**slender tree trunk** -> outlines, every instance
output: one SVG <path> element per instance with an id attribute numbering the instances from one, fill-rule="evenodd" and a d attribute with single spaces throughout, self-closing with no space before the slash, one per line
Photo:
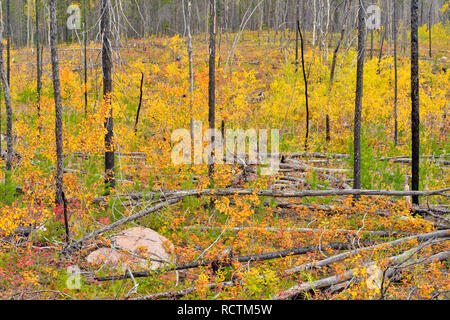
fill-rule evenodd
<path id="1" fill-rule="evenodd" d="M 432 2 L 430 2 L 428 25 L 429 37 L 429 56 L 431 59 L 432 55 L 432 44 L 431 37 L 432 15 Z"/>
<path id="2" fill-rule="evenodd" d="M 381 35 L 380 43 L 379 54 L 378 61 L 378 65 L 379 67 L 382 58 L 383 52 L 383 46 L 386 35 L 387 29 L 387 16 L 384 20 L 384 29 Z M 379 73 L 379 70 L 378 71 Z"/>
<path id="3" fill-rule="evenodd" d="M 260 45 L 260 39 L 262 32 L 263 27 L 264 9 L 264 5 L 261 5 L 259 9 L 258 29 L 258 42 Z"/>
<path id="4" fill-rule="evenodd" d="M 3 21 L 1 21 L 0 32 L 0 66 L 1 80 L 3 87 L 3 91 L 5 100 L 6 114 L 6 134 L 7 150 L 5 167 L 6 171 L 5 176 L 5 184 L 8 184 L 10 181 L 10 177 L 12 165 L 13 147 L 12 121 L 12 108 L 11 97 L 7 75 L 3 58 L 3 40 L 2 36 L 3 32 Z"/>
<path id="5" fill-rule="evenodd" d="M 86 9 L 86 5 L 85 0 L 83 0 L 83 15 L 84 25 L 83 23 L 84 29 L 83 35 L 84 49 L 84 98 L 85 106 L 84 112 L 86 118 L 87 116 L 88 101 L 87 82 L 87 30 Z"/>
<path id="6" fill-rule="evenodd" d="M 30 48 L 30 7 L 31 1 L 29 0 L 27 2 L 27 54 Z M 28 57 L 28 54 L 27 55 Z"/>
<path id="7" fill-rule="evenodd" d="M 373 33 L 374 33 L 373 29 L 371 29 L 370 34 L 370 57 L 371 61 L 373 59 L 374 47 L 374 38 Z M 374 0 L 371 1 L 372 5 L 374 4 Z"/>
<path id="8" fill-rule="evenodd" d="M 395 77 L 394 82 L 394 142 L 397 147 L 398 144 L 398 121 L 397 117 L 398 117 L 397 113 L 398 95 L 398 81 L 397 58 L 397 14 L 396 1 L 394 0 L 393 7 L 393 35 L 394 57 L 394 73 Z"/>
<path id="9" fill-rule="evenodd" d="M 316 18 L 317 13 L 317 9 L 316 0 L 313 0 L 313 42 L 312 44 L 314 49 L 315 47 L 316 42 L 316 38 L 317 20 L 317 16 Z"/>
<path id="10" fill-rule="evenodd" d="M 299 57 L 298 51 L 299 47 L 299 36 L 298 27 L 300 22 L 299 21 L 300 17 L 299 16 L 299 0 L 297 0 L 296 3 L 296 24 L 297 30 L 296 30 L 295 49 L 295 72 L 297 76 L 298 71 Z"/>
<path id="11" fill-rule="evenodd" d="M 35 13 L 36 17 L 35 21 L 36 25 L 36 62 L 37 84 L 37 109 L 38 119 L 40 119 L 40 103 L 41 81 L 41 77 L 40 56 L 40 49 L 39 28 L 39 1 L 35 0 Z"/>
<path id="12" fill-rule="evenodd" d="M 62 104 L 58 57 L 57 46 L 57 35 L 58 37 L 57 28 L 56 5 L 56 0 L 50 0 L 50 39 L 51 41 L 50 45 L 51 51 L 52 73 L 55 105 L 55 128 L 56 150 L 57 161 L 56 168 L 56 175 L 55 180 L 56 184 L 55 201 L 56 205 L 63 205 L 64 201 L 63 190 L 63 148 L 62 125 L 63 127 L 62 118 Z"/>
<path id="13" fill-rule="evenodd" d="M 57 160 L 56 167 L 56 175 L 55 180 L 56 184 L 55 197 L 55 202 L 58 210 L 62 210 L 63 212 L 65 227 L 65 236 L 67 244 L 70 242 L 69 229 L 67 210 L 67 201 L 63 189 L 64 158 L 63 157 L 63 120 L 62 122 L 63 112 L 60 82 L 57 46 L 58 33 L 57 28 L 56 0 L 50 0 L 50 40 L 52 71 L 53 86 L 54 90 L 55 110 L 55 129 L 56 151 Z"/>
<path id="14" fill-rule="evenodd" d="M 306 119 L 306 125 L 305 142 L 304 146 L 306 152 L 308 148 L 309 128 L 309 111 L 308 90 L 308 81 L 305 68 L 304 53 L 304 44 L 303 37 L 300 26 L 300 23 L 297 19 L 297 30 L 299 34 L 300 38 L 301 53 L 302 65 L 302 70 L 304 79 L 305 87 L 305 97 Z"/>
<path id="15" fill-rule="evenodd" d="M 411 98 L 412 102 L 411 119 L 412 147 L 412 186 L 411 190 L 414 191 L 419 190 L 419 177 L 420 155 L 420 144 L 419 127 L 420 123 L 419 108 L 419 56 L 418 33 L 418 0 L 411 0 Z M 412 202 L 417 205 L 419 204 L 419 200 L 418 196 L 412 196 Z"/>
<path id="16" fill-rule="evenodd" d="M 423 12 L 424 4 L 424 0 L 421 0 L 420 3 L 420 25 L 423 25 Z"/>
<path id="17" fill-rule="evenodd" d="M 338 41 L 336 46 L 333 52 L 332 65 L 331 63 L 330 78 L 328 87 L 327 108 L 327 112 L 331 95 L 331 92 L 333 84 L 338 53 L 342 42 L 344 38 L 346 27 L 348 15 L 348 13 L 347 12 L 344 22 L 343 22 L 339 40 Z M 330 119 L 328 113 L 326 116 L 326 140 L 327 142 L 331 141 L 330 130 Z M 344 10 L 348 10 L 348 3 L 349 2 L 345 1 Z"/>
<path id="18" fill-rule="evenodd" d="M 102 54 L 103 87 L 103 96 L 104 102 L 109 106 L 109 115 L 105 118 L 105 122 L 104 124 L 107 131 L 105 135 L 105 182 L 107 190 L 106 192 L 109 193 L 109 189 L 115 189 L 114 164 L 115 158 L 113 136 L 113 115 L 111 103 L 112 83 L 112 58 L 111 37 L 110 14 L 111 7 L 110 4 L 110 0 L 102 0 L 101 17 Z"/>
<path id="19" fill-rule="evenodd" d="M 209 31 L 210 35 L 209 48 L 209 98 L 208 102 L 209 108 L 209 128 L 214 131 L 215 127 L 215 57 L 216 43 L 215 45 L 216 37 L 216 0 L 210 0 L 210 27 Z M 212 184 L 213 182 L 214 166 L 215 135 L 212 130 L 211 143 L 211 156 L 208 162 L 208 169 L 209 177 Z"/>
<path id="20" fill-rule="evenodd" d="M 354 180 L 353 189 L 361 189 L 361 114 L 362 108 L 363 86 L 364 57 L 365 55 L 365 21 L 364 10 L 362 0 L 359 0 L 358 9 L 358 40 L 357 63 L 356 93 L 355 100 L 354 130 Z M 359 200 L 358 195 L 354 199 Z"/>
<path id="21" fill-rule="evenodd" d="M 137 111 L 135 122 L 134 131 L 136 135 L 137 132 L 137 128 L 139 120 L 140 112 L 142 104 L 143 92 L 143 91 L 144 73 L 142 72 L 141 71 L 140 89 L 140 95 L 139 102 L 138 106 Z"/>
<path id="22" fill-rule="evenodd" d="M 192 16 L 192 2 L 189 0 L 187 6 L 187 19 L 186 23 L 188 38 L 188 46 L 187 46 L 189 65 L 189 96 L 190 102 L 189 106 L 190 114 L 190 123 L 191 145 L 191 150 L 193 149 L 194 143 L 194 122 L 195 120 L 193 116 L 194 89 L 194 84 L 193 61 L 193 57 L 192 36 L 191 32 Z M 227 32 L 226 27 L 224 32 Z M 227 12 L 227 6 L 225 10 Z M 226 6 L 229 4 L 225 4 Z"/>
<path id="23" fill-rule="evenodd" d="M 7 39 L 7 74 L 8 86 L 10 83 L 10 56 L 11 36 L 11 32 L 10 13 L 10 0 L 7 0 L 6 3 L 6 17 L 7 23 L 6 27 Z"/>
<path id="24" fill-rule="evenodd" d="M 192 44 L 191 23 L 192 17 L 192 6 L 191 1 L 188 1 L 187 10 L 187 27 L 188 41 L 188 45 L 187 52 L 188 50 L 189 69 L 190 101 L 190 106 L 191 118 L 193 114 L 193 100 L 194 84 L 193 63 L 193 59 L 192 55 L 193 51 Z"/>

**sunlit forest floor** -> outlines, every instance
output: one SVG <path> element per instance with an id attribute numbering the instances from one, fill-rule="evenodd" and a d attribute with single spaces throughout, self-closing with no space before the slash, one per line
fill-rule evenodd
<path id="1" fill-rule="evenodd" d="M 394 260 L 388 258 L 407 252 L 417 261 L 415 248 L 425 257 L 449 250 L 448 230 L 450 209 L 448 195 L 421 197 L 421 208 L 412 208 L 408 197 L 363 196 L 354 206 L 350 196 L 286 198 L 255 195 L 258 190 L 291 191 L 345 189 L 352 187 L 353 120 L 356 77 L 356 51 L 344 44 L 337 57 L 335 81 L 329 92 L 328 85 L 335 41 L 325 50 L 318 46 L 313 50 L 308 36 L 304 54 L 308 83 L 310 130 L 305 142 L 305 85 L 301 68 L 296 72 L 293 32 L 264 32 L 260 36 L 255 32 L 245 32 L 236 40 L 237 34 L 219 34 L 216 77 L 216 126 L 231 129 L 280 129 L 280 150 L 285 156 L 280 172 L 273 176 L 262 176 L 254 166 L 221 164 L 215 166 L 214 189 L 247 188 L 255 192 L 244 195 L 185 197 L 182 201 L 90 239 L 70 255 L 61 254 L 65 242 L 63 217 L 54 204 L 54 174 L 56 158 L 54 136 L 54 107 L 49 50 L 45 48 L 40 114 L 36 102 L 36 51 L 26 48 L 12 51 L 11 83 L 15 160 L 10 183 L 0 185 L 0 299 L 130 299 L 161 293 L 147 298 L 222 299 L 269 299 L 282 296 L 285 289 L 352 271 L 352 275 L 334 285 L 305 290 L 296 298 L 315 299 L 436 299 L 449 298 L 448 262 L 414 263 L 400 266 L 392 277 L 378 279 Z M 117 188 L 109 197 L 104 197 L 104 119 L 109 111 L 102 102 L 101 50 L 98 44 L 88 43 L 88 106 L 84 104 L 83 51 L 78 44 L 60 46 L 59 54 L 64 115 L 65 193 L 68 203 L 70 237 L 75 239 L 161 202 L 154 192 L 210 188 L 207 165 L 175 165 L 171 160 L 171 133 L 178 128 L 189 129 L 191 118 L 201 121 L 206 130 L 208 115 L 208 51 L 206 39 L 204 34 L 193 39 L 194 93 L 190 100 L 187 46 L 180 37 L 158 37 L 114 43 L 113 104 Z M 385 44 L 382 59 L 378 60 L 379 40 L 376 32 L 373 58 L 368 47 L 366 53 L 362 118 L 362 189 L 406 190 L 410 171 L 410 66 L 408 45 L 398 48 L 398 144 L 394 144 L 394 64 L 392 44 Z M 438 24 L 432 28 L 433 56 L 428 58 L 427 26 L 420 27 L 420 91 L 421 153 L 420 190 L 444 189 L 449 186 L 448 102 L 449 94 L 449 27 Z M 86 256 L 95 249 L 110 246 L 113 233 L 136 226 L 150 227 L 169 240 L 177 265 L 214 260 L 231 246 L 233 257 L 255 255 L 254 259 L 233 259 L 227 263 L 201 266 L 178 271 L 160 270 L 142 277 L 105 281 L 104 276 L 129 274 L 142 268 L 120 269 L 94 265 L 86 261 Z M 294 267 L 321 260 L 349 250 L 357 250 L 334 263 L 288 272 Z M 445 236 L 416 248 L 421 242 L 414 235 L 429 233 L 447 229 Z M 255 257 L 264 253 L 280 252 L 293 248 L 311 248 L 268 260 Z M 67 284 L 74 278 L 66 269 L 74 264 L 81 269 L 80 287 L 74 288 Z M 396 245 L 372 246 L 408 236 L 413 237 Z M 326 140 L 326 115 L 330 118 L 330 141 Z M 142 75 L 142 106 L 136 127 Z M 5 129 L 5 113 L 2 105 L 2 133 Z"/>

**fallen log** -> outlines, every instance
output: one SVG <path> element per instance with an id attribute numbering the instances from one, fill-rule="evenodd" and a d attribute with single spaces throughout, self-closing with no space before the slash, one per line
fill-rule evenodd
<path id="1" fill-rule="evenodd" d="M 182 190 L 173 192 L 170 196 L 177 197 L 200 196 L 212 196 L 253 195 L 270 197 L 291 198 L 313 197 L 336 196 L 347 196 L 351 195 L 370 196 L 396 196 L 400 197 L 411 196 L 441 196 L 450 197 L 450 194 L 445 192 L 450 191 L 450 188 L 425 191 L 400 191 L 378 190 L 354 189 L 348 189 L 342 190 L 338 189 L 326 190 L 304 190 L 300 191 L 268 190 L 249 189 L 241 188 L 229 188 L 227 189 L 207 189 L 199 190 L 195 189 L 189 190 Z"/>
<path id="2" fill-rule="evenodd" d="M 281 163 L 280 162 L 279 167 L 283 169 L 291 169 L 296 170 L 305 171 L 309 170 L 314 171 L 329 173 L 346 173 L 350 171 L 349 169 L 331 168 L 326 168 L 310 166 L 302 164 L 295 164 Z"/>
<path id="3" fill-rule="evenodd" d="M 180 201 L 180 198 L 176 198 L 174 199 L 170 199 L 156 205 L 150 208 L 141 211 L 135 214 L 121 219 L 116 221 L 115 222 L 104 227 L 96 230 L 83 237 L 83 238 L 72 242 L 64 247 L 63 253 L 69 253 L 73 250 L 81 247 L 83 243 L 97 236 L 113 229 L 121 225 L 138 219 L 147 215 L 155 212 L 165 207 L 176 203 Z"/>
<path id="4" fill-rule="evenodd" d="M 405 163 L 409 164 L 412 163 L 412 159 L 408 158 L 396 158 L 392 159 L 378 159 L 381 161 L 391 161 L 395 163 Z M 448 160 L 436 159 L 432 159 L 432 161 L 442 165 L 446 166 L 450 165 L 450 161 Z"/>
<path id="5" fill-rule="evenodd" d="M 329 190 L 314 190 L 292 191 L 270 190 L 265 190 L 231 188 L 227 189 L 215 189 L 193 190 L 184 190 L 174 193 L 174 195 L 179 196 L 220 196 L 243 195 L 251 195 L 286 198 L 316 197 L 331 196 L 347 196 L 351 195 L 370 196 L 398 196 L 402 197 L 409 196 L 429 196 L 436 195 L 450 197 L 450 194 L 446 193 L 450 188 L 427 191 L 399 191 L 377 190 L 351 189 L 341 190 L 337 189 Z"/>
<path id="6" fill-rule="evenodd" d="M 397 231 L 382 231 L 360 230 L 336 229 L 305 228 L 285 228 L 267 227 L 263 228 L 257 227 L 232 227 L 225 230 L 232 231 L 252 230 L 273 231 L 285 231 L 287 232 L 292 231 L 300 233 L 320 233 L 329 232 L 342 233 L 353 234 L 357 233 L 373 235 L 374 236 L 387 237 L 401 235 L 408 235 L 412 233 L 401 232 Z M 184 229 L 196 229 L 201 230 L 222 229 L 221 227 L 191 226 L 185 226 Z"/>
<path id="7" fill-rule="evenodd" d="M 214 196 L 253 195 L 270 197 L 291 198 L 314 197 L 337 196 L 347 196 L 351 195 L 370 196 L 395 196 L 400 197 L 413 196 L 415 195 L 424 197 L 429 196 L 441 196 L 450 197 L 450 194 L 446 193 L 450 188 L 425 191 L 400 191 L 378 190 L 354 189 L 347 189 L 343 190 L 339 189 L 323 190 L 308 190 L 296 191 L 274 190 L 264 190 L 237 188 L 229 188 L 225 189 L 205 189 L 201 190 L 197 189 L 185 190 L 156 190 L 147 194 L 150 198 L 159 194 L 163 199 L 176 198 L 180 198 L 192 196 Z M 132 193 L 136 200 L 137 199 L 145 195 L 142 193 Z M 99 202 L 100 202 L 106 198 L 98 197 L 93 200 Z"/>
<path id="8" fill-rule="evenodd" d="M 394 246 L 402 244 L 412 240 L 416 240 L 419 242 L 424 242 L 433 239 L 450 238 L 450 230 L 442 230 L 423 234 L 415 235 L 399 239 L 389 242 L 379 244 L 372 246 L 360 248 L 356 249 L 333 256 L 330 257 L 317 262 L 312 262 L 301 265 L 284 271 L 284 274 L 296 273 L 299 272 L 315 268 L 320 268 L 331 264 L 337 262 L 342 261 L 350 257 L 362 252 L 371 251 L 383 247 Z"/>
<path id="9" fill-rule="evenodd" d="M 322 279 L 293 286 L 290 288 L 279 293 L 272 298 L 275 300 L 281 300 L 294 299 L 304 292 L 317 289 L 322 289 L 345 282 L 351 279 L 355 273 L 355 269 L 348 271 L 343 274 L 332 276 Z M 390 265 L 384 273 L 384 278 L 390 278 L 395 274 L 397 265 L 403 264 L 422 248 L 421 244 L 399 255 L 395 256 L 389 257 Z M 421 263 L 426 264 L 436 261 L 442 261 L 450 258 L 450 251 L 448 250 L 425 258 Z M 364 265 L 366 268 L 374 265 L 381 260 L 378 260 Z M 415 265 L 417 262 L 413 262 Z M 403 267 L 409 267 L 407 265 Z"/>
<path id="10" fill-rule="evenodd" d="M 121 280 L 133 277 L 147 277 L 159 273 L 196 268 L 204 266 L 210 266 L 214 263 L 216 267 L 231 265 L 232 260 L 242 263 L 253 261 L 262 261 L 282 258 L 288 256 L 304 254 L 321 250 L 327 248 L 338 250 L 346 249 L 351 247 L 351 243 L 332 243 L 325 246 L 317 245 L 315 246 L 295 248 L 274 252 L 260 254 L 240 256 L 236 257 L 231 256 L 226 259 L 221 261 L 215 260 L 207 260 L 178 265 L 159 268 L 154 270 L 133 272 L 130 274 L 117 275 L 104 277 L 94 277 L 95 280 L 100 281 L 104 281 Z"/>
<path id="11" fill-rule="evenodd" d="M 189 287 L 184 289 L 175 291 L 170 291 L 152 294 L 132 299 L 133 300 L 147 300 L 168 299 L 173 299 L 180 298 L 189 294 L 193 292 L 198 288 L 196 287 Z M 236 282 L 228 281 L 215 284 L 217 283 L 213 283 L 207 284 L 207 288 L 210 290 L 214 290 L 215 289 L 232 286 L 236 285 Z"/>

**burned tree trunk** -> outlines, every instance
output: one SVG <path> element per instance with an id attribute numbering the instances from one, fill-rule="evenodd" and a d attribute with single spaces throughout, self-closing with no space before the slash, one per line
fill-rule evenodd
<path id="1" fill-rule="evenodd" d="M 112 58 L 111 37 L 110 14 L 111 7 L 109 0 L 102 0 L 101 15 L 101 27 L 102 49 L 102 60 L 103 82 L 103 96 L 104 102 L 109 108 L 109 114 L 105 119 L 104 125 L 107 131 L 105 135 L 105 182 L 107 190 L 106 192 L 109 193 L 109 189 L 115 189 L 114 164 L 115 158 L 113 138 L 113 115 L 111 103 L 112 83 Z"/>
<path id="2" fill-rule="evenodd" d="M 354 180 L 353 189 L 361 189 L 361 113 L 362 107 L 363 85 L 364 55 L 365 57 L 365 22 L 364 9 L 361 1 L 359 1 L 358 10 L 358 40 L 357 63 L 356 91 L 355 102 L 354 129 Z M 358 195 L 354 198 L 359 199 Z"/>
<path id="3" fill-rule="evenodd" d="M 7 37 L 6 41 L 7 41 L 6 47 L 7 53 L 7 77 L 8 85 L 10 85 L 10 56 L 11 36 L 11 31 L 10 12 L 10 0 L 6 0 L 6 29 Z"/>
<path id="4" fill-rule="evenodd" d="M 215 72 L 216 30 L 216 0 L 210 0 L 210 27 L 209 31 L 210 35 L 209 48 L 209 98 L 208 102 L 209 110 L 209 114 L 208 118 L 209 122 L 209 128 L 214 131 L 215 127 Z M 214 155 L 215 135 L 213 131 L 211 131 L 211 152 L 210 156 L 208 160 L 208 170 L 210 181 L 213 182 L 214 168 Z"/>
<path id="5" fill-rule="evenodd" d="M 56 150 L 57 159 L 55 180 L 56 184 L 55 201 L 56 205 L 63 205 L 64 202 L 63 197 L 63 149 L 62 126 L 62 104 L 58 57 L 57 46 L 57 35 L 56 0 L 50 0 L 50 40 L 52 71 L 52 76 L 54 92 L 55 108 L 55 128 Z"/>
<path id="6" fill-rule="evenodd" d="M 56 173 L 55 182 L 56 186 L 55 191 L 55 202 L 58 210 L 62 210 L 64 218 L 66 242 L 69 243 L 70 239 L 69 234 L 69 230 L 67 210 L 67 202 L 63 190 L 63 175 L 64 171 L 63 152 L 63 125 L 62 118 L 63 114 L 62 105 L 61 90 L 59 72 L 59 66 L 57 48 L 57 33 L 56 0 L 50 0 L 50 44 L 51 52 L 52 74 L 54 92 L 55 108 L 55 129 L 56 151 L 57 160 L 56 161 Z"/>
<path id="7" fill-rule="evenodd" d="M 138 106 L 137 111 L 135 122 L 134 129 L 135 134 L 137 134 L 137 128 L 139 120 L 140 113 L 142 105 L 143 93 L 144 74 L 143 72 L 142 72 L 141 71 L 140 89 L 140 95 L 139 102 Z"/>
<path id="8" fill-rule="evenodd" d="M 306 119 L 306 125 L 305 142 L 304 146 L 306 152 L 308 148 L 309 128 L 309 113 L 308 92 L 308 80 L 306 74 L 304 56 L 304 43 L 299 21 L 297 21 L 297 30 L 299 34 L 300 38 L 301 54 L 302 69 L 303 73 L 305 88 L 305 97 Z"/>
<path id="9" fill-rule="evenodd" d="M 83 29 L 84 57 L 84 94 L 85 110 L 84 108 L 85 117 L 87 117 L 88 100 L 87 85 L 87 31 L 86 10 L 86 5 L 85 0 L 83 0 L 83 16 L 84 22 Z"/>
<path id="10" fill-rule="evenodd" d="M 193 114 L 193 97 L 194 85 L 193 64 L 193 59 L 192 55 L 193 51 L 192 44 L 191 23 L 192 19 L 192 6 L 191 1 L 188 1 L 187 8 L 187 19 L 186 26 L 187 24 L 188 43 L 187 52 L 188 50 L 189 70 L 189 82 L 190 88 L 189 86 L 190 94 L 190 106 L 191 118 Z M 192 121 L 193 117 L 191 120 Z"/>
<path id="11" fill-rule="evenodd" d="M 341 44 L 344 38 L 346 27 L 348 15 L 348 11 L 347 12 L 347 13 L 341 29 L 340 37 L 333 52 L 333 56 L 332 61 L 330 72 L 330 78 L 327 93 L 328 91 L 327 106 L 327 110 L 328 112 L 329 101 L 330 103 L 331 92 L 333 84 L 337 59 L 337 57 Z M 330 127 L 330 119 L 328 113 L 326 116 L 326 138 L 327 144 L 330 140 L 331 142 Z M 348 10 L 348 2 L 346 1 L 345 0 L 344 10 Z"/>
<path id="12" fill-rule="evenodd" d="M 3 21 L 1 21 L 0 28 L 0 64 L 1 82 L 2 82 L 5 101 L 6 111 L 6 130 L 7 150 L 5 167 L 6 171 L 5 176 L 5 184 L 8 184 L 10 180 L 10 174 L 12 166 L 13 145 L 12 126 L 12 109 L 11 98 L 8 80 L 4 62 L 3 57 L 3 40 L 2 36 L 3 32 Z"/>
<path id="13" fill-rule="evenodd" d="M 431 27 L 432 23 L 431 18 L 432 20 L 432 2 L 430 2 L 429 14 L 428 19 L 428 23 L 429 41 L 429 57 L 432 58 L 432 52 L 431 35 Z"/>
<path id="14" fill-rule="evenodd" d="M 419 106 L 419 63 L 418 30 L 418 0 L 411 0 L 411 98 L 412 102 L 411 117 L 412 150 L 412 177 L 411 186 L 412 191 L 419 190 L 419 178 L 420 144 L 419 127 L 420 123 Z M 418 196 L 413 196 L 411 201 L 415 204 L 419 205 L 419 200 Z"/>
<path id="15" fill-rule="evenodd" d="M 37 108 L 38 120 L 40 117 L 40 103 L 41 81 L 41 77 L 40 56 L 40 49 L 39 28 L 39 7 L 38 9 L 39 1 L 35 0 L 36 28 L 36 65 L 37 81 L 36 86 L 37 84 L 37 94 L 36 98 Z"/>
<path id="16" fill-rule="evenodd" d="M 397 110 L 398 104 L 398 82 L 397 59 L 397 25 L 396 14 L 397 12 L 396 7 L 396 3 L 394 0 L 393 7 L 393 35 L 394 57 L 394 73 L 395 77 L 394 82 L 394 142 L 396 146 L 398 143 L 398 114 Z"/>

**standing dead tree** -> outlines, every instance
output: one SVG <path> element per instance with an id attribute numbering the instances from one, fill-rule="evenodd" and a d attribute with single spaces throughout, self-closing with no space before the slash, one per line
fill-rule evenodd
<path id="1" fill-rule="evenodd" d="M 12 107 L 8 76 L 7 71 L 5 71 L 5 67 L 3 57 L 3 18 L 0 24 L 0 66 L 1 80 L 3 87 L 6 111 L 6 130 L 7 150 L 5 167 L 6 171 L 5 178 L 5 184 L 8 184 L 10 179 L 10 172 L 12 167 L 13 145 L 12 122 Z M 0 6 L 1 8 L 1 1 Z"/>
<path id="2" fill-rule="evenodd" d="M 363 4 L 362 0 L 358 0 L 359 3 L 358 8 L 358 40 L 357 63 L 356 93 L 355 100 L 354 130 L 354 180 L 353 189 L 361 189 L 361 115 L 362 107 L 363 85 L 364 60 L 365 50 L 365 20 Z M 356 200 L 360 197 L 356 196 Z"/>
<path id="3" fill-rule="evenodd" d="M 113 112 L 111 103 L 112 99 L 111 95 L 112 91 L 112 59 L 111 36 L 111 28 L 110 13 L 111 7 L 110 0 L 102 0 L 101 15 L 101 27 L 102 49 L 102 60 L 103 82 L 103 96 L 104 102 L 109 108 L 109 115 L 106 116 L 104 124 L 107 131 L 105 135 L 105 177 L 106 193 L 109 193 L 109 189 L 114 189 L 115 187 L 114 167 L 115 157 L 113 137 Z"/>
<path id="4" fill-rule="evenodd" d="M 140 113 L 142 105 L 143 93 L 144 74 L 143 72 L 142 72 L 141 71 L 140 89 L 140 95 L 139 102 L 138 106 L 137 111 L 134 128 L 135 135 L 137 132 L 137 128 L 139 120 Z"/>
<path id="5" fill-rule="evenodd" d="M 83 28 L 83 34 L 84 54 L 84 94 L 85 110 L 84 108 L 85 117 L 87 117 L 88 100 L 87 83 L 87 31 L 86 10 L 86 5 L 85 0 L 83 0 L 83 21 L 84 19 Z"/>
<path id="6" fill-rule="evenodd" d="M 412 150 L 412 180 L 411 187 L 412 191 L 419 190 L 419 177 L 420 155 L 420 137 L 419 128 L 420 124 L 419 105 L 419 56 L 418 33 L 418 0 L 411 0 L 411 98 L 412 102 L 411 117 Z M 411 201 L 415 204 L 419 205 L 419 200 L 418 196 L 413 196 Z"/>
<path id="7" fill-rule="evenodd" d="M 215 67 L 216 45 L 216 0 L 210 0 L 210 27 L 209 31 L 210 35 L 209 48 L 209 96 L 208 104 L 209 108 L 209 114 L 208 118 L 211 137 L 211 152 L 208 161 L 208 170 L 209 176 L 211 183 L 213 182 L 214 168 L 214 162 L 215 128 Z"/>
<path id="8" fill-rule="evenodd" d="M 428 24 L 429 42 L 429 57 L 432 58 L 432 50 L 431 35 L 432 17 L 432 2 L 430 2 L 429 14 L 428 19 Z"/>
<path id="9" fill-rule="evenodd" d="M 300 37 L 301 55 L 302 69 L 304 81 L 305 89 L 305 97 L 306 119 L 306 125 L 305 142 L 304 147 L 306 152 L 308 148 L 309 128 L 309 112 L 308 91 L 308 81 L 305 68 L 304 53 L 304 42 L 299 20 L 298 18 L 297 20 L 297 31 Z"/>
<path id="10" fill-rule="evenodd" d="M 396 146 L 398 143 L 398 114 L 397 109 L 398 105 L 398 87 L 397 54 L 397 22 L 396 18 L 397 13 L 396 2 L 395 0 L 393 3 L 393 35 L 394 57 L 394 111 L 394 142 Z"/>
<path id="11" fill-rule="evenodd" d="M 327 93 L 328 91 L 327 104 L 327 110 L 329 105 L 331 94 L 335 73 L 337 58 L 338 53 L 342 42 L 344 38 L 347 23 L 348 13 L 349 12 L 348 7 L 351 1 L 352 0 L 348 1 L 344 0 L 344 11 L 347 12 L 346 16 L 343 22 L 340 34 L 340 37 L 333 52 L 333 56 L 332 61 L 330 72 L 330 78 Z M 328 112 L 327 112 L 326 117 L 326 140 L 327 142 L 331 141 L 330 128 L 330 120 Z"/>
<path id="12" fill-rule="evenodd" d="M 40 49 L 39 28 L 39 1 L 35 0 L 35 8 L 36 22 L 35 20 L 36 26 L 36 62 L 37 84 L 36 82 L 37 88 L 37 98 L 36 96 L 37 109 L 38 119 L 40 119 L 40 103 L 41 81 L 41 76 L 40 55 Z"/>
<path id="13" fill-rule="evenodd" d="M 7 76 L 8 86 L 10 83 L 10 57 L 11 37 L 11 28 L 10 9 L 10 0 L 6 0 L 6 37 L 7 63 Z"/>
<path id="14" fill-rule="evenodd" d="M 64 171 L 63 154 L 63 120 L 62 122 L 63 111 L 61 93 L 60 77 L 59 72 L 59 65 L 57 47 L 57 38 L 58 34 L 57 28 L 56 5 L 56 0 L 50 0 L 50 43 L 51 53 L 52 75 L 54 93 L 55 109 L 55 129 L 56 151 L 57 160 L 56 161 L 56 172 L 55 181 L 56 185 L 55 196 L 55 202 L 58 209 L 63 209 L 66 232 L 66 241 L 69 242 L 69 234 L 67 212 L 67 207 L 63 190 L 63 175 Z"/>

